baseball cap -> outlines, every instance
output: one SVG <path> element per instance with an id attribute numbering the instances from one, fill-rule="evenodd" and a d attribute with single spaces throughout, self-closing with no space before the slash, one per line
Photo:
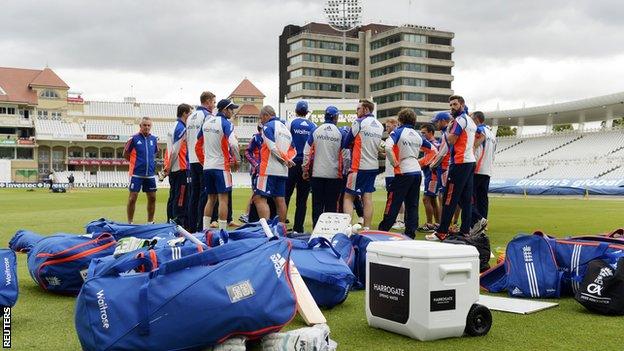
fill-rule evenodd
<path id="1" fill-rule="evenodd" d="M 340 114 L 340 111 L 337 107 L 333 106 L 328 106 L 325 111 L 325 121 L 330 121 L 336 116 Z"/>
<path id="2" fill-rule="evenodd" d="M 217 109 L 221 111 L 227 108 L 231 109 L 235 109 L 239 108 L 239 106 L 234 104 L 231 100 L 227 99 L 223 99 L 219 101 L 217 105 Z"/>
<path id="3" fill-rule="evenodd" d="M 306 115 L 309 111 L 309 109 L 307 101 L 301 100 L 299 101 L 298 101 L 295 108 L 295 112 L 299 115 Z"/>
<path id="4" fill-rule="evenodd" d="M 431 119 L 431 123 L 435 123 L 439 121 L 450 121 L 451 117 L 450 113 L 446 111 L 442 111 L 435 114 L 433 118 Z"/>

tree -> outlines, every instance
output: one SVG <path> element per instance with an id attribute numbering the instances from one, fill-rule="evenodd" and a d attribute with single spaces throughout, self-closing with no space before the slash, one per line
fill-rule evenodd
<path id="1" fill-rule="evenodd" d="M 561 124 L 557 125 L 553 125 L 552 130 L 553 128 L 553 132 L 559 132 L 564 131 L 573 130 L 573 128 L 572 124 Z"/>
<path id="2" fill-rule="evenodd" d="M 613 123 L 613 127 L 624 126 L 624 117 L 622 117 L 618 119 L 614 119 Z"/>
<path id="3" fill-rule="evenodd" d="M 517 128 L 512 128 L 509 126 L 498 126 L 497 132 L 496 135 L 497 137 L 512 136 L 516 136 L 517 132 Z"/>

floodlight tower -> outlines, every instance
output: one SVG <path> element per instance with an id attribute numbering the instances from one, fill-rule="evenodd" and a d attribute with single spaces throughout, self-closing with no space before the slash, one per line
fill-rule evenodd
<path id="1" fill-rule="evenodd" d="M 343 48 L 342 67 L 342 94 L 344 100 L 345 95 L 346 57 L 346 33 L 355 28 L 361 23 L 361 13 L 362 9 L 360 5 L 360 0 L 328 0 L 324 11 L 327 17 L 329 25 L 334 29 L 342 33 L 343 37 L 342 50 Z"/>

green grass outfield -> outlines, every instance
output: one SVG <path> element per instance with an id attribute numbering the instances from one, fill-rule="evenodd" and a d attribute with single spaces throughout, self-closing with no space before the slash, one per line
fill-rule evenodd
<path id="1" fill-rule="evenodd" d="M 526 316 L 493 312 L 493 326 L 488 336 L 477 338 L 457 338 L 424 343 L 367 326 L 364 307 L 364 291 L 352 292 L 343 304 L 325 312 L 334 339 L 338 342 L 340 350 L 537 350 L 624 350 L 621 334 L 624 329 L 624 318 L 596 316 L 587 312 L 571 298 L 560 299 L 560 307 Z M 0 190 L 0 240 L 5 247 L 17 229 L 29 229 L 42 234 L 51 234 L 57 232 L 84 233 L 84 224 L 100 216 L 125 222 L 125 206 L 127 191 L 122 189 L 78 189 L 68 194 L 51 194 L 44 190 L 29 192 L 22 189 Z M 605 232 L 624 225 L 624 201 L 615 199 L 579 199 L 498 197 L 491 199 L 489 233 L 493 248 L 504 245 L 517 233 L 539 229 L 557 236 L 573 234 Z M 31 280 L 26 267 L 26 255 L 18 255 L 20 295 L 12 316 L 12 347 L 17 350 L 79 350 L 80 346 L 74 328 L 74 298 L 46 294 Z M 245 189 L 236 189 L 234 195 L 234 209 L 236 218 L 244 210 L 250 191 Z M 158 192 L 157 221 L 165 221 L 166 190 Z M 376 192 L 375 197 L 376 213 L 374 223 L 378 224 L 385 199 L 385 192 Z M 145 221 L 145 198 L 142 194 L 137 207 L 136 223 Z M 303 326 L 301 319 L 297 316 L 290 327 Z"/>

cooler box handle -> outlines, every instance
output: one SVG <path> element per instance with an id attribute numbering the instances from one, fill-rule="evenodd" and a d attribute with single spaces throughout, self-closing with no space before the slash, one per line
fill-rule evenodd
<path id="1" fill-rule="evenodd" d="M 445 264 L 439 266 L 439 271 L 441 280 L 445 279 L 447 275 L 459 273 L 466 273 L 468 278 L 470 278 L 472 274 L 472 264 L 469 262 L 463 262 L 465 263 Z"/>

